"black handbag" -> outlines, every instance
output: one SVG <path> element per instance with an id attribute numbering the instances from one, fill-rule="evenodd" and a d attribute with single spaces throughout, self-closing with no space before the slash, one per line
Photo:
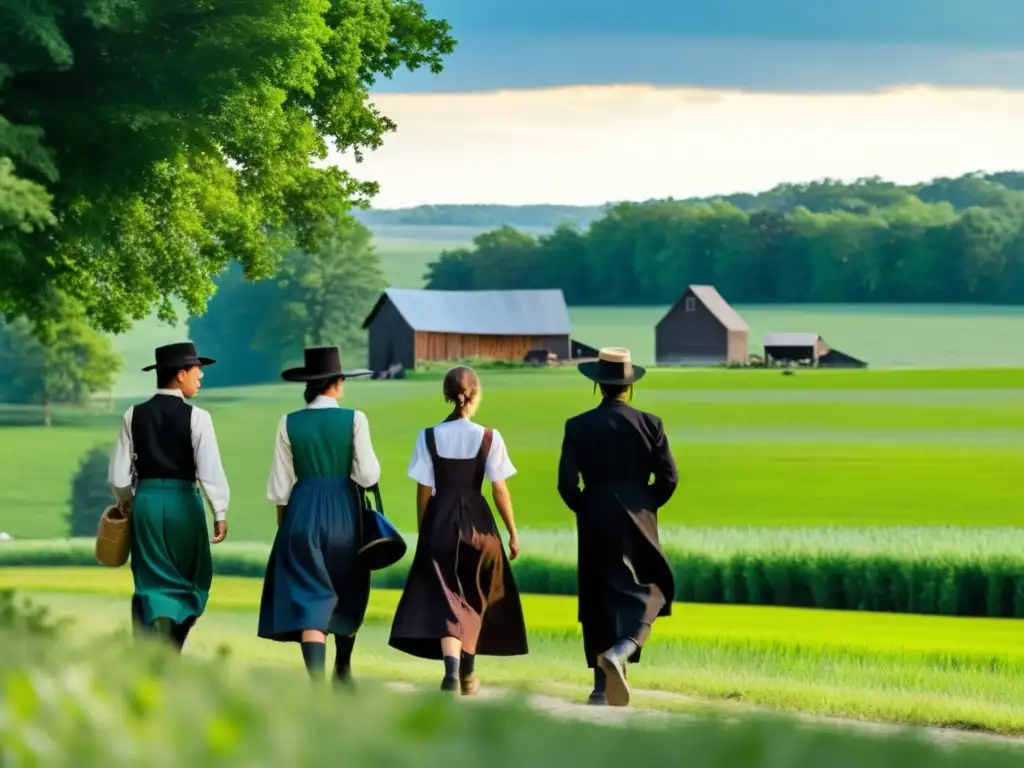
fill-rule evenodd
<path id="1" fill-rule="evenodd" d="M 375 484 L 369 488 L 357 487 L 359 501 L 361 509 L 361 545 L 357 553 L 358 559 L 370 570 L 379 570 L 387 568 L 401 560 L 407 551 L 407 545 L 400 533 L 384 515 L 379 484 Z"/>

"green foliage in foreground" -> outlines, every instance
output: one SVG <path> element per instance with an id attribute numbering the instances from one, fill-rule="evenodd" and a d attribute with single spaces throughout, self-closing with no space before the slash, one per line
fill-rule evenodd
<path id="1" fill-rule="evenodd" d="M 515 704 L 464 703 L 447 697 L 391 694 L 363 687 L 355 697 L 310 688 L 302 676 L 265 669 L 239 670 L 222 659 L 217 663 L 177 662 L 159 648 L 143 646 L 126 655 L 123 637 L 80 648 L 60 642 L 59 630 L 36 613 L 26 620 L 8 592 L 0 600 L 0 669 L 4 694 L 0 704 L 0 756 L 7 763 L 45 768 L 49 766 L 176 766 L 327 765 L 342 760 L 360 766 L 421 766 L 482 764 L 500 768 L 561 765 L 620 766 L 642 754 L 646 765 L 675 765 L 682 754 L 693 768 L 863 768 L 952 768 L 983 765 L 994 768 L 1019 764 L 1020 750 L 1001 744 L 966 743 L 942 745 L 907 734 L 880 736 L 831 727 L 802 725 L 770 718 L 747 718 L 736 723 L 702 717 L 672 720 L 663 728 L 644 727 L 638 720 L 627 738 L 615 727 L 561 721 Z"/>
<path id="2" fill-rule="evenodd" d="M 801 609 L 677 604 L 672 616 L 658 621 L 641 663 L 630 670 L 638 706 L 685 712 L 722 708 L 766 707 L 780 711 L 1024 736 L 1024 625 L 1020 621 L 822 611 Z M 531 653 L 522 657 L 480 659 L 476 670 L 489 690 L 520 688 L 584 701 L 593 678 L 584 663 L 575 603 L 572 597 L 526 595 L 523 603 Z M 129 629 L 128 603 L 134 587 L 128 569 L 49 569 L 15 568 L 0 570 L 0 588 L 20 591 L 75 622 L 75 639 L 82 640 Z M 265 641 L 256 636 L 262 585 L 258 580 L 220 576 L 216 579 L 209 607 L 189 639 L 188 655 L 209 656 L 229 646 L 233 659 L 241 663 L 289 667 L 301 674 L 302 660 L 295 646 Z M 438 664 L 397 653 L 387 642 L 401 591 L 375 588 L 358 640 L 353 663 L 358 678 L 438 684 Z"/>
<path id="3" fill-rule="evenodd" d="M 676 572 L 678 602 L 720 603 L 1002 618 L 1024 618 L 1024 533 L 1019 529 L 935 528 L 811 529 L 666 529 L 661 538 Z M 526 593 L 565 595 L 576 594 L 576 545 L 573 531 L 525 531 L 521 534 L 523 554 L 513 566 L 519 588 Z M 10 541 L 0 544 L 0 566 L 93 566 L 93 540 Z M 263 578 L 269 550 L 269 544 L 229 542 L 214 548 L 214 568 L 221 575 Z M 375 574 L 375 585 L 388 588 L 403 587 L 412 554 L 396 566 Z M 416 535 L 406 534 L 412 553 Z"/>

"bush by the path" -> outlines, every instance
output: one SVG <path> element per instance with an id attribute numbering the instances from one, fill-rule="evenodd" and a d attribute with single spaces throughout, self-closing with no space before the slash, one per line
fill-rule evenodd
<path id="1" fill-rule="evenodd" d="M 479 702 L 474 707 L 437 693 L 422 695 L 388 693 L 364 684 L 355 697 L 314 686 L 295 670 L 237 669 L 224 658 L 209 663 L 174 658 L 161 648 L 142 645 L 128 650 L 124 636 L 86 647 L 68 643 L 74 632 L 62 635 L 37 612 L 20 610 L 11 593 L 0 594 L 0 763 L 41 768 L 76 766 L 177 768 L 197 765 L 238 766 L 271 765 L 318 766 L 344 762 L 368 768 L 387 765 L 420 766 L 485 764 L 497 768 L 578 764 L 599 768 L 629 764 L 640 754 L 649 766 L 677 765 L 682 754 L 691 768 L 862 768 L 956 768 L 983 765 L 989 768 L 1019 766 L 1020 748 L 984 743 L 939 744 L 908 735 L 880 735 L 836 727 L 802 725 L 782 718 L 745 718 L 736 723 L 701 717 L 674 719 L 666 728 L 645 727 L 637 721 L 626 738 L 620 728 L 563 720 L 515 704 Z"/>
<path id="2" fill-rule="evenodd" d="M 677 600 L 691 602 L 769 605 L 833 609 L 1012 618 L 1024 618 L 1024 531 L 1013 529 L 921 528 L 877 529 L 668 529 L 662 537 L 677 577 Z M 521 591 L 539 594 L 576 594 L 575 541 L 572 532 L 523 532 L 523 554 L 513 566 Z M 41 540 L 0 543 L 0 567 L 94 565 L 92 540 Z M 214 566 L 218 574 L 262 578 L 269 550 L 268 543 L 225 543 L 214 548 Z M 410 554 L 394 568 L 375 574 L 374 583 L 381 587 L 399 588 L 404 584 L 416 538 L 408 535 Z"/>

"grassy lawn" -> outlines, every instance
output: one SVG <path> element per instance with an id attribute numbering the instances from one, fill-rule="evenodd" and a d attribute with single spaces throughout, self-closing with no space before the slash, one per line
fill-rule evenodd
<path id="1" fill-rule="evenodd" d="M 1024 626 L 1019 622 L 727 606 L 677 605 L 673 617 L 659 620 L 642 664 L 630 671 L 639 704 L 674 709 L 691 709 L 699 705 L 677 693 L 706 701 L 727 700 L 783 710 L 923 725 L 940 725 L 1024 734 Z M 531 649 L 529 657 L 506 659 L 481 658 L 477 668 L 487 684 L 566 692 L 574 699 L 585 695 L 589 674 L 583 665 L 573 598 L 529 596 L 524 598 Z M 95 635 L 127 627 L 131 578 L 127 570 L 71 569 L 0 569 L 0 589 L 14 589 L 77 621 L 75 635 Z M 258 640 L 255 630 L 261 584 L 258 580 L 217 578 L 209 610 L 194 632 L 193 652 L 212 653 L 226 646 L 233 658 L 247 664 L 282 664 L 298 669 L 301 663 L 297 648 Z M 387 634 L 399 593 L 377 590 L 353 660 L 358 675 L 436 683 L 438 665 L 404 656 L 387 647 Z"/>
<path id="2" fill-rule="evenodd" d="M 997 370 L 802 372 L 792 378 L 765 371 L 669 371 L 652 373 L 635 394 L 635 403 L 664 417 L 680 470 L 681 490 L 660 515 L 665 526 L 923 526 L 942 525 L 1009 526 L 1024 523 L 1024 487 L 1012 480 L 1024 472 L 1024 369 Z M 574 371 L 484 372 L 485 398 L 478 419 L 504 433 L 519 474 L 510 481 L 520 527 L 537 530 L 570 528 L 573 522 L 557 496 L 555 478 L 563 420 L 595 404 L 589 386 Z M 113 412 L 59 412 L 53 429 L 27 425 L 32 414 L 12 408 L 1 412 L 0 442 L 17 448 L 0 465 L 0 529 L 18 538 L 61 536 L 71 479 L 80 457 L 93 445 L 113 445 L 123 403 Z M 237 390 L 206 390 L 196 402 L 212 411 L 233 495 L 230 517 L 234 540 L 268 540 L 274 530 L 274 514 L 264 497 L 275 425 L 283 413 L 301 406 L 301 388 L 275 385 Z M 440 395 L 440 374 L 403 382 L 351 382 L 344 403 L 368 412 L 375 446 L 382 463 L 385 509 L 403 530 L 414 530 L 413 485 L 405 474 L 417 430 L 441 420 L 448 413 Z"/>

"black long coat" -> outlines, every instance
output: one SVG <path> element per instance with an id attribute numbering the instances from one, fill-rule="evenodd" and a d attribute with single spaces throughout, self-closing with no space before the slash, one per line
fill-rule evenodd
<path id="1" fill-rule="evenodd" d="M 656 617 L 670 615 L 675 586 L 671 567 L 660 545 L 656 511 L 670 500 L 678 484 L 678 472 L 660 419 L 616 399 L 606 399 L 597 407 L 566 422 L 558 475 L 558 490 L 566 505 L 575 513 L 578 533 L 578 619 L 582 625 L 585 655 L 589 667 L 595 667 L 597 655 L 606 651 L 620 639 L 631 638 L 642 648 Z M 639 661 L 640 649 L 630 661 Z"/>

